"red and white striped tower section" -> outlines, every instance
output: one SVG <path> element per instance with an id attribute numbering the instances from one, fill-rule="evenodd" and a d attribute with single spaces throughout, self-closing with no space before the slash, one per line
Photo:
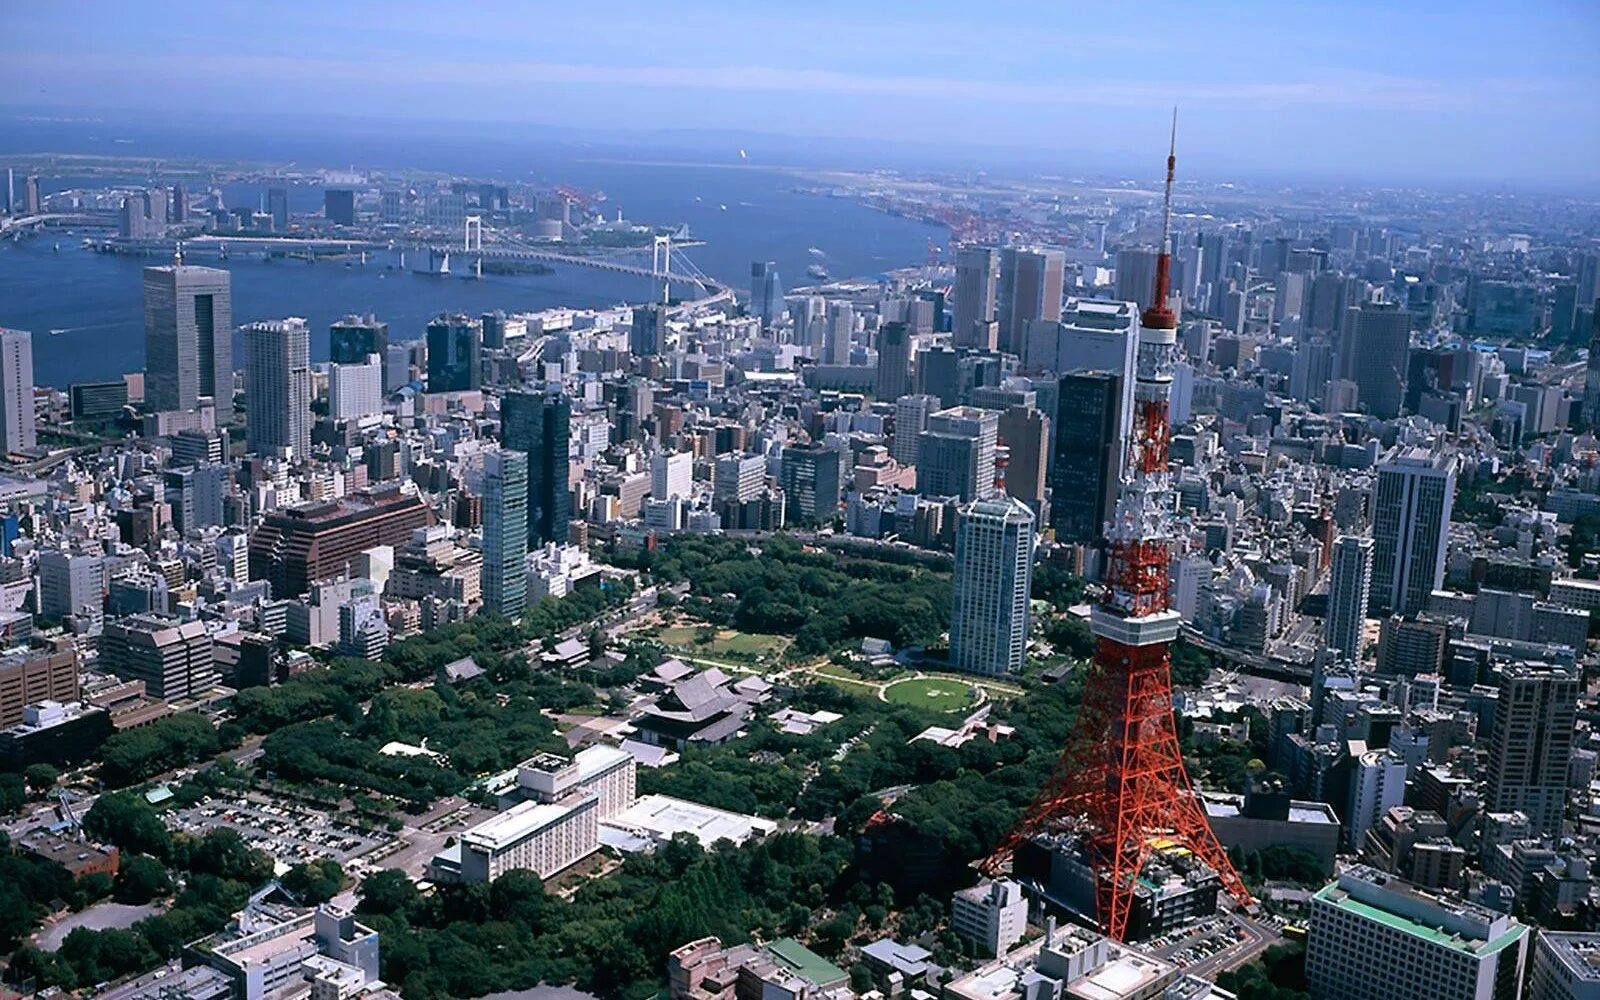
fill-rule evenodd
<path id="1" fill-rule="evenodd" d="M 1182 846 L 1218 872 L 1223 885 L 1242 906 L 1253 904 L 1250 894 L 1211 830 L 1185 770 L 1173 713 L 1169 646 L 1178 636 L 1181 619 L 1168 603 L 1172 503 L 1168 459 L 1170 432 L 1168 411 L 1178 323 L 1169 305 L 1171 200 L 1174 177 L 1176 114 L 1167 166 L 1162 238 L 1152 305 L 1142 313 L 1137 354 L 1133 442 L 1114 515 L 1107 531 L 1109 546 L 1105 593 L 1090 619 L 1097 643 L 1073 733 L 1052 775 L 1020 823 L 982 868 L 993 875 L 1006 867 L 1014 850 L 1033 835 L 1060 826 L 1078 831 L 1097 879 L 1098 920 L 1109 937 L 1124 940 L 1135 893 L 1135 881 L 1156 850 Z"/>

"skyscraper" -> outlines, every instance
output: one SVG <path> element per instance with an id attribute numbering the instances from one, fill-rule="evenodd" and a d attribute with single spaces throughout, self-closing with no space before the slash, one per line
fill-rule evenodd
<path id="1" fill-rule="evenodd" d="M 486 454 L 484 471 L 482 594 L 486 611 L 510 617 L 520 614 L 526 606 L 526 562 L 529 520 L 528 513 L 529 455 L 519 451 L 501 450 Z"/>
<path id="2" fill-rule="evenodd" d="M 785 494 L 790 524 L 827 524 L 836 516 L 841 496 L 842 461 L 839 450 L 822 444 L 790 444 L 783 449 L 780 470 L 780 486 Z"/>
<path id="3" fill-rule="evenodd" d="M 1124 377 L 1107 372 L 1076 372 L 1063 376 L 1059 383 L 1054 454 L 1050 469 L 1051 497 L 1051 522 L 1059 542 L 1094 545 L 1100 542 L 1120 488 L 1123 389 Z"/>
<path id="4" fill-rule="evenodd" d="M 1447 452 L 1408 447 L 1379 466 L 1373 504 L 1373 561 L 1371 595 L 1372 610 L 1406 614 L 1423 609 L 1430 593 L 1442 584 L 1449 526 L 1455 491 L 1455 457 Z"/>
<path id="5" fill-rule="evenodd" d="M 851 345 L 855 322 L 855 315 L 853 307 L 849 302 L 831 302 L 828 307 L 826 331 L 820 362 L 827 365 L 849 365 Z"/>
<path id="6" fill-rule="evenodd" d="M 346 364 L 364 363 L 369 355 L 385 356 L 388 346 L 388 324 L 379 320 L 373 315 L 361 316 L 352 314 L 330 325 L 330 359 L 333 363 Z"/>
<path id="7" fill-rule="evenodd" d="M 144 303 L 146 346 L 145 402 L 156 412 L 195 409 L 201 396 L 214 399 L 219 423 L 231 418 L 233 386 L 231 280 L 228 270 L 177 264 L 144 268 Z"/>
<path id="8" fill-rule="evenodd" d="M 915 394 L 898 397 L 895 404 L 895 420 L 891 454 L 895 461 L 904 466 L 915 465 L 918 460 L 921 433 L 925 430 L 929 416 L 942 406 L 937 396 Z"/>
<path id="9" fill-rule="evenodd" d="M 336 225 L 351 226 L 355 225 L 355 192 L 348 189 L 329 189 L 324 191 L 324 216 L 329 223 Z"/>
<path id="10" fill-rule="evenodd" d="M 662 335 L 666 321 L 666 309 L 662 306 L 655 304 L 634 308 L 629 335 L 629 351 L 635 358 L 654 357 L 662 352 Z"/>
<path id="11" fill-rule="evenodd" d="M 481 362 L 482 350 L 481 325 L 478 320 L 464 315 L 439 315 L 427 325 L 427 338 L 428 393 L 470 391 L 481 386 Z"/>
<path id="12" fill-rule="evenodd" d="M 999 351 L 1020 355 L 1024 352 L 1028 323 L 1037 320 L 1055 322 L 1061 318 L 1064 277 L 1064 254 L 1058 250 L 1007 247 L 1002 251 L 997 299 L 997 317 L 999 325 Z"/>
<path id="13" fill-rule="evenodd" d="M 953 496 L 965 501 L 980 499 L 994 492 L 996 447 L 998 436 L 998 413 L 973 407 L 952 407 L 930 415 L 919 442 L 916 483 L 918 492 L 930 496 Z"/>
<path id="14" fill-rule="evenodd" d="M 937 397 L 943 406 L 954 406 L 961 396 L 961 356 L 947 347 L 933 347 L 917 353 L 915 385 L 918 393 Z"/>
<path id="15" fill-rule="evenodd" d="M 759 319 L 763 330 L 770 328 L 783 309 L 783 292 L 776 263 L 775 262 L 753 262 L 751 266 L 750 315 Z"/>
<path id="16" fill-rule="evenodd" d="M 1327 611 L 1324 623 L 1324 642 L 1353 660 L 1359 661 L 1362 655 L 1362 633 L 1370 598 L 1373 564 L 1373 543 L 1371 539 L 1347 534 L 1337 539 L 1333 545 Z"/>
<path id="17" fill-rule="evenodd" d="M 0 442 L 5 453 L 12 454 L 34 448 L 37 444 L 35 419 L 33 358 L 31 332 L 0 328 Z"/>
<path id="18" fill-rule="evenodd" d="M 1353 370 L 1359 401 L 1369 413 L 1382 419 L 1391 419 L 1399 415 L 1405 396 L 1405 379 L 1409 362 L 1410 340 L 1410 316 L 1395 303 L 1368 303 L 1361 304 L 1355 315 Z"/>
<path id="19" fill-rule="evenodd" d="M 571 515 L 569 452 L 571 407 L 568 399 L 557 390 L 536 392 L 512 392 L 504 396 L 501 409 L 503 447 L 525 453 L 528 457 L 528 488 L 527 492 L 528 546 L 538 547 L 550 542 L 565 543 Z"/>
<path id="20" fill-rule="evenodd" d="M 1129 449 L 1133 423 L 1134 380 L 1138 340 L 1138 312 L 1129 302 L 1112 302 L 1073 298 L 1066 307 L 1058 324 L 1035 324 L 1036 342 L 1046 332 L 1055 339 L 1048 349 L 1042 344 L 1030 344 L 1029 355 L 1048 354 L 1051 360 L 1042 366 L 1030 360 L 1029 368 L 1058 373 L 1097 371 L 1118 376 L 1119 397 L 1115 449 L 1115 479 L 1121 475 L 1121 457 Z"/>
<path id="21" fill-rule="evenodd" d="M 1600 307 L 1594 311 L 1593 325 L 1586 368 L 1584 390 L 1581 413 L 1582 428 L 1588 430 L 1600 429 Z"/>
<path id="22" fill-rule="evenodd" d="M 998 438 L 1008 449 L 1009 457 L 1005 479 L 1006 494 L 1025 502 L 1035 513 L 1036 520 L 1040 515 L 1045 495 L 1049 419 L 1034 406 L 1014 405 L 1000 414 L 997 428 Z"/>
<path id="23" fill-rule="evenodd" d="M 289 223 L 288 194 L 287 189 L 280 187 L 270 187 L 267 192 L 267 213 L 271 216 L 274 232 L 283 233 L 287 231 Z"/>
<path id="24" fill-rule="evenodd" d="M 180 184 L 174 184 L 171 188 L 168 204 L 168 221 L 177 224 L 185 223 L 188 219 L 188 206 L 186 189 Z"/>
<path id="25" fill-rule="evenodd" d="M 907 324 L 900 322 L 890 322 L 882 325 L 878 332 L 877 345 L 876 398 L 881 401 L 896 400 L 910 389 L 910 357 L 911 337 Z"/>
<path id="26" fill-rule="evenodd" d="M 1573 746 L 1580 678 L 1576 668 L 1533 663 L 1510 663 L 1503 668 L 1489 753 L 1486 810 L 1492 812 L 1520 811 L 1528 816 L 1531 829 L 1541 836 L 1560 836 Z"/>
<path id="27" fill-rule="evenodd" d="M 381 358 L 376 354 L 371 354 L 362 363 L 334 363 L 329 367 L 329 416 L 336 420 L 357 420 L 382 413 L 383 408 L 383 366 Z"/>
<path id="28" fill-rule="evenodd" d="M 990 339 L 992 329 L 988 324 L 994 320 L 1000 271 L 998 250 L 990 247 L 966 245 L 959 248 L 956 255 L 956 275 L 954 293 L 952 339 L 955 346 L 991 350 L 996 346 Z"/>
<path id="29" fill-rule="evenodd" d="M 289 318 L 284 320 L 255 323 L 244 326 L 245 367 L 246 451 L 252 455 L 267 456 L 289 452 L 296 461 L 310 456 L 310 393 L 309 330 L 303 318 Z"/>
<path id="30" fill-rule="evenodd" d="M 1034 544 L 1034 515 L 1024 503 L 1010 496 L 972 501 L 957 512 L 950 635 L 950 659 L 954 669 L 993 676 L 1016 672 L 1024 666 L 1029 628 L 1031 579 Z"/>
<path id="31" fill-rule="evenodd" d="M 1118 251 L 1116 257 L 1115 299 L 1135 303 L 1140 311 L 1153 305 L 1156 270 L 1160 252 L 1152 248 L 1125 248 Z"/>

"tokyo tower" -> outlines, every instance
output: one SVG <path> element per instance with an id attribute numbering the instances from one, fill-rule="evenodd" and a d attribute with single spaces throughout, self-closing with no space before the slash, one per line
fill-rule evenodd
<path id="1" fill-rule="evenodd" d="M 1104 597 L 1092 610 L 1091 625 L 1097 644 L 1073 732 L 1053 773 L 1016 828 L 982 866 L 986 874 L 996 875 L 1009 865 L 1014 851 L 1037 834 L 1062 827 L 1077 831 L 1095 877 L 1098 920 L 1109 937 L 1124 941 L 1135 896 L 1136 880 L 1157 851 L 1181 845 L 1218 873 L 1223 887 L 1243 906 L 1253 906 L 1252 897 L 1211 830 L 1185 770 L 1173 712 L 1169 645 L 1178 637 L 1181 619 L 1168 603 L 1168 569 L 1170 554 L 1169 401 L 1176 346 L 1176 318 L 1169 305 L 1171 200 L 1175 169 L 1176 109 L 1166 175 L 1162 237 L 1152 305 L 1141 314 L 1135 377 L 1134 432 L 1119 496 L 1107 531 L 1109 546 Z"/>

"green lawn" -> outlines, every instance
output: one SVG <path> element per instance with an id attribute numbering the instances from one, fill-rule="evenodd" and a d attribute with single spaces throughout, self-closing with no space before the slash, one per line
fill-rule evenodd
<path id="1" fill-rule="evenodd" d="M 939 678 L 922 678 L 898 681 L 891 684 L 884 691 L 885 698 L 891 703 L 942 711 L 960 711 L 973 704 L 974 699 L 970 691 L 970 685 L 964 682 Z"/>
<path id="2" fill-rule="evenodd" d="M 781 656 L 792 640 L 784 636 L 746 633 L 734 630 L 718 630 L 710 643 L 701 644 L 696 641 L 702 633 L 701 626 L 680 624 L 661 629 L 656 638 L 665 646 L 712 659 L 722 658 L 740 660 L 749 660 L 764 656 L 773 657 Z"/>
<path id="3" fill-rule="evenodd" d="M 726 649 L 729 653 L 748 656 L 779 655 L 785 651 L 791 641 L 786 637 L 773 635 L 736 632 L 722 633 L 712 645 L 715 648 Z"/>

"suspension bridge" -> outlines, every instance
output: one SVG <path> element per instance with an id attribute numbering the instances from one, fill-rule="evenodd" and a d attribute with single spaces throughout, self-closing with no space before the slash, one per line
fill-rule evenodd
<path id="1" fill-rule="evenodd" d="M 364 265 L 371 254 L 397 254 L 400 268 L 427 274 L 447 274 L 459 271 L 481 275 L 484 261 L 507 261 L 587 268 L 648 279 L 657 283 L 660 300 L 670 304 L 673 286 L 682 287 L 690 294 L 679 306 L 710 304 L 732 298 L 732 290 L 708 275 L 688 259 L 671 235 L 654 235 L 648 248 L 651 252 L 650 264 L 622 262 L 603 255 L 566 252 L 526 241 L 519 234 L 484 226 L 480 216 L 467 216 L 460 244 L 440 240 L 384 241 L 329 237 L 200 235 L 181 240 L 167 238 L 143 239 L 114 238 L 97 241 L 93 247 L 101 252 L 170 257 L 180 250 L 185 258 L 260 257 L 264 259 L 288 257 L 314 261 L 319 258 L 357 259 Z M 619 253 L 643 253 L 644 245 L 618 249 Z"/>

